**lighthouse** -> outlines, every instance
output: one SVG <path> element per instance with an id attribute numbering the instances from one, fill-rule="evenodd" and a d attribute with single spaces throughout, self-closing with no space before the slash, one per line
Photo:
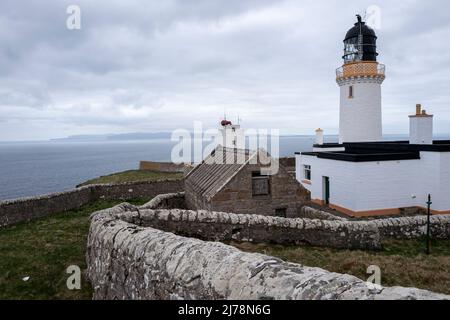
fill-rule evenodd
<path id="1" fill-rule="evenodd" d="M 435 214 L 450 214 L 450 142 L 445 140 L 433 140 L 433 115 L 422 109 L 422 105 L 417 103 L 415 113 L 409 116 L 410 126 L 410 140 L 382 142 L 382 125 L 381 86 L 385 78 L 385 67 L 377 62 L 376 33 L 357 16 L 357 23 L 346 33 L 342 68 L 337 69 L 336 79 L 340 89 L 340 116 L 339 143 L 324 143 L 322 129 L 316 130 L 316 139 L 312 152 L 296 152 L 296 180 L 310 192 L 311 202 L 328 207 L 352 217 L 364 217 L 402 214 L 405 208 L 416 208 L 419 214 L 429 194 L 433 192 L 433 209 Z"/>
<path id="2" fill-rule="evenodd" d="M 344 45 L 343 66 L 336 70 L 336 81 L 340 88 L 339 136 L 339 143 L 350 142 L 363 142 L 380 141 L 382 138 L 382 117 L 381 94 L 381 85 L 385 78 L 385 66 L 377 62 L 378 55 L 376 45 L 377 37 L 374 30 L 367 26 L 362 20 L 360 15 L 357 15 L 357 22 L 347 33 L 344 40 Z"/>

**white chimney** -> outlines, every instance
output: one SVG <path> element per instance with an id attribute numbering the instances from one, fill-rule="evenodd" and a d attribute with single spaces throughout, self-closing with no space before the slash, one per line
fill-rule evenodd
<path id="1" fill-rule="evenodd" d="M 433 144 L 433 115 L 428 115 L 425 110 L 422 110 L 421 104 L 416 104 L 416 114 L 409 116 L 410 120 L 410 144 Z"/>
<path id="2" fill-rule="evenodd" d="M 222 138 L 222 146 L 229 148 L 245 149 L 245 131 L 238 125 L 232 125 L 231 121 L 223 120 L 221 123 L 221 128 L 220 130 Z"/>
<path id="3" fill-rule="evenodd" d="M 323 130 L 319 128 L 317 130 L 316 128 L 315 144 L 319 145 L 323 145 L 324 143 Z"/>

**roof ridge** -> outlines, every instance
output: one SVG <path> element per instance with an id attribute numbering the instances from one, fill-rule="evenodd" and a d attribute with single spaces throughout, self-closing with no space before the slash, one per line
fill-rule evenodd
<path id="1" fill-rule="evenodd" d="M 220 185 L 219 188 L 216 189 L 213 195 L 214 195 L 221 191 L 237 174 L 248 164 L 250 160 L 254 158 L 255 155 L 259 154 L 259 151 L 264 151 L 263 149 L 259 148 L 250 152 L 253 152 L 250 154 L 249 152 L 249 158 L 241 165 L 239 167 L 235 172 Z M 213 196 L 208 196 L 207 201 L 211 200 L 211 197 Z"/>

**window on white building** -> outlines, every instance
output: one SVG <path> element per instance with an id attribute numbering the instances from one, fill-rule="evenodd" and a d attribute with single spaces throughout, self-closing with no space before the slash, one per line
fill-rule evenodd
<path id="1" fill-rule="evenodd" d="M 303 165 L 303 176 L 305 180 L 311 180 L 311 166 L 309 165 Z"/>
<path id="2" fill-rule="evenodd" d="M 354 95 L 354 91 L 353 93 L 354 89 L 353 91 L 353 86 L 349 86 L 349 99 L 352 99 Z"/>

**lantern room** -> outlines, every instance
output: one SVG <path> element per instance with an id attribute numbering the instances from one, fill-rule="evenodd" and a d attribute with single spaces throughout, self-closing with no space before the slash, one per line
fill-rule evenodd
<path id="1" fill-rule="evenodd" d="M 371 61 L 376 62 L 378 54 L 376 48 L 376 43 L 377 37 L 374 30 L 367 26 L 362 20 L 361 16 L 357 14 L 357 21 L 353 27 L 348 31 L 344 40 L 344 54 L 343 58 L 345 64 L 348 63 L 364 61 Z"/>

